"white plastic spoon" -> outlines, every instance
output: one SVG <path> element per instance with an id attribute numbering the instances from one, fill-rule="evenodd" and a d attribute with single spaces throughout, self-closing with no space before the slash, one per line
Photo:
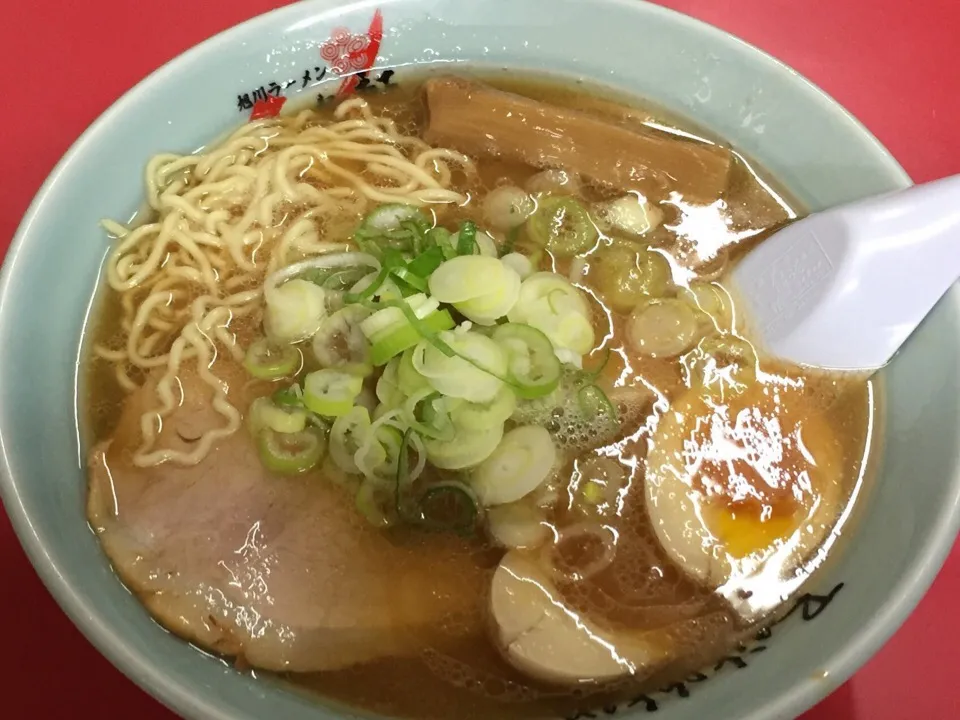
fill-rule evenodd
<path id="1" fill-rule="evenodd" d="M 771 235 L 743 258 L 732 272 L 733 289 L 745 312 L 752 338 L 768 353 L 799 364 L 841 370 L 875 370 L 885 365 L 960 275 L 960 176 L 954 176 L 810 215 Z"/>

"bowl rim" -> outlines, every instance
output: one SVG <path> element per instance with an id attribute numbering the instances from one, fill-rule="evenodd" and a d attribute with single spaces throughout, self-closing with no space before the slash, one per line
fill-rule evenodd
<path id="1" fill-rule="evenodd" d="M 224 708 L 205 701 L 201 695 L 171 679 L 147 652 L 131 648 L 112 627 L 107 616 L 88 599 L 76 593 L 62 575 L 56 559 L 50 556 L 20 498 L 20 483 L 11 470 L 10 449 L 4 442 L 4 416 L 0 416 L 0 496 L 20 543 L 42 582 L 68 617 L 92 645 L 122 673 L 170 709 L 194 717 L 231 720 Z M 933 524 L 929 542 L 903 581 L 893 589 L 872 621 L 856 632 L 849 643 L 824 660 L 823 678 L 798 677 L 789 691 L 751 710 L 741 720 L 768 720 L 794 717 L 824 698 L 824 679 L 829 678 L 831 691 L 845 681 L 894 634 L 926 593 L 952 548 L 960 526 L 960 476 L 951 482 L 941 513 Z M 273 21 L 366 4 L 333 0 L 309 0 L 276 8 L 221 31 L 180 54 L 150 73 L 110 105 L 74 142 L 52 170 L 36 194 L 17 229 L 0 270 L 0 333 L 11 323 L 3 309 L 9 295 L 15 270 L 37 216 L 45 210 L 46 199 L 61 174 L 83 153 L 90 138 L 160 82 L 225 46 L 242 40 L 268 19 Z M 763 50 L 726 31 L 675 10 L 641 0 L 579 0 L 599 5 L 629 6 L 632 11 L 657 14 L 717 42 L 747 52 L 792 83 L 804 85 L 814 100 L 829 108 L 836 119 L 844 121 L 864 139 L 886 169 L 891 183 L 907 186 L 912 181 L 891 154 L 859 120 L 813 82 Z M 958 293 L 947 297 L 960 307 Z M 0 379 L 0 397 L 8 380 Z M 382 0 L 381 4 L 403 1 Z"/>

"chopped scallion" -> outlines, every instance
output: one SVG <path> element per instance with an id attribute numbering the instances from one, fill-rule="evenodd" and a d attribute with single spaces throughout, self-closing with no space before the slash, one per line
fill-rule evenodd
<path id="1" fill-rule="evenodd" d="M 267 469 L 281 474 L 296 474 L 308 471 L 318 464 L 325 451 L 325 440 L 320 431 L 310 428 L 294 433 L 280 433 L 265 427 L 257 434 L 257 444 L 261 460 Z"/>
<path id="2" fill-rule="evenodd" d="M 418 509 L 420 524 L 433 530 L 453 531 L 463 534 L 468 534 L 474 530 L 479 513 L 479 503 L 473 492 L 466 484 L 456 481 L 446 481 L 429 486 L 420 496 Z"/>
<path id="3" fill-rule="evenodd" d="M 435 246 L 429 248 L 410 261 L 406 266 L 407 270 L 421 278 L 428 278 L 440 265 L 444 260 L 444 254 L 440 247 Z"/>
<path id="4" fill-rule="evenodd" d="M 463 222 L 459 231 L 457 243 L 457 255 L 469 255 L 474 253 L 477 247 L 476 236 L 477 231 L 476 226 L 471 220 Z"/>
<path id="5" fill-rule="evenodd" d="M 278 347 L 265 339 L 261 339 L 254 342 L 248 349 L 243 360 L 243 364 L 248 373 L 255 378 L 265 380 L 274 380 L 294 374 L 299 370 L 302 364 L 302 357 L 299 349 L 291 345 L 286 345 Z"/>

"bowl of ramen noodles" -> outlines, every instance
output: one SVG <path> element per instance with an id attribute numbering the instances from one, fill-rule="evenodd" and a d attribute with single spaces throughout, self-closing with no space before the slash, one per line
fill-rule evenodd
<path id="1" fill-rule="evenodd" d="M 879 374 L 831 373 L 781 363 L 755 346 L 726 272 L 769 233 L 810 211 L 910 184 L 890 155 L 836 103 L 776 60 L 716 30 L 644 2 L 554 0 L 549 7 L 527 1 L 335 3 L 317 1 L 291 5 L 228 31 L 180 57 L 130 91 L 79 139 L 38 194 L 5 262 L 0 290 L 0 430 L 5 504 L 28 554 L 58 603 L 105 656 L 166 705 L 189 719 L 388 717 L 439 720 L 625 717 L 774 719 L 796 716 L 848 678 L 902 622 L 932 581 L 959 526 L 957 294 L 949 293 L 895 360 Z"/>

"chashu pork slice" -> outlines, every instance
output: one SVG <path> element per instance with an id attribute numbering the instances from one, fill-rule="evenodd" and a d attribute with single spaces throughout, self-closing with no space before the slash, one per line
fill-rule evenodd
<path id="1" fill-rule="evenodd" d="M 241 659 L 260 669 L 303 672 L 338 669 L 384 656 L 413 653 L 433 641 L 443 618 L 457 617 L 456 626 L 470 633 L 480 627 L 484 590 L 490 576 L 475 561 L 469 545 L 448 537 L 426 536 L 401 543 L 368 525 L 356 510 L 350 494 L 319 472 L 292 477 L 271 474 L 261 466 L 255 445 L 245 428 L 216 444 L 204 461 L 190 468 L 169 463 L 150 468 L 136 468 L 130 459 L 140 439 L 139 421 L 143 408 L 155 405 L 154 383 L 150 382 L 129 397 L 114 437 L 93 447 L 89 459 L 88 517 L 117 573 L 164 627 L 201 647 Z M 211 390 L 193 371 L 181 373 L 184 401 L 164 423 L 160 445 L 189 448 L 206 428 L 223 425 L 224 419 L 210 406 Z M 241 409 L 258 388 L 245 387 L 243 376 L 228 367 L 235 390 L 228 397 Z"/>

